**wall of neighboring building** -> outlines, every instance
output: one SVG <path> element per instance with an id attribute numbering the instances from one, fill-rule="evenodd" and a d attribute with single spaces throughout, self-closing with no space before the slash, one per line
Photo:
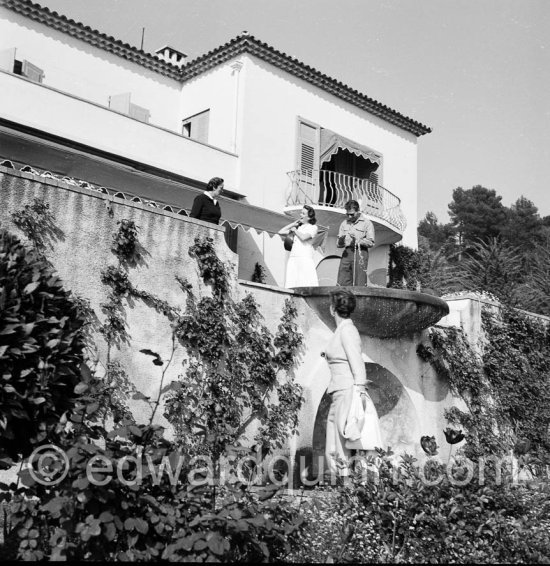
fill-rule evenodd
<path id="1" fill-rule="evenodd" d="M 45 72 L 44 84 L 107 107 L 109 103 L 109 96 L 131 91 L 131 103 L 147 108 L 151 113 L 149 122 L 179 132 L 180 118 L 178 112 L 181 89 L 179 81 L 164 76 L 135 63 L 97 47 L 5 8 L 0 7 L 0 52 L 7 49 L 16 48 L 16 56 L 18 60 L 27 60 Z"/>

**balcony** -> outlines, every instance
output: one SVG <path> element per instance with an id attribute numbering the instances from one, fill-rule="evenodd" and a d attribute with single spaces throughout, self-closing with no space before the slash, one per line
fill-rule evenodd
<path id="1" fill-rule="evenodd" d="M 343 219 L 345 203 L 352 199 L 358 201 L 362 212 L 368 216 L 375 225 L 377 233 L 377 244 L 382 243 L 392 243 L 400 240 L 403 231 L 406 225 L 406 220 L 400 206 L 400 199 L 380 185 L 365 179 L 330 171 L 311 169 L 303 169 L 286 173 L 291 181 L 291 187 L 286 203 L 285 212 L 293 217 L 305 203 L 315 207 L 319 221 L 323 224 L 331 226 L 330 235 L 335 235 L 339 224 Z M 378 236 L 379 231 L 385 233 L 380 240 Z"/>

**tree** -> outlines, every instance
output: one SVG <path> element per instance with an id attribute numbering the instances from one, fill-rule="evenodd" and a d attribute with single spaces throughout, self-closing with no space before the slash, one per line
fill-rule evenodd
<path id="1" fill-rule="evenodd" d="M 441 224 L 439 223 L 436 215 L 432 212 L 428 211 L 423 219 L 419 222 L 418 229 L 418 235 L 426 238 L 432 250 L 436 251 L 442 248 L 454 235 L 455 231 L 450 224 Z"/>
<path id="2" fill-rule="evenodd" d="M 517 246 L 526 252 L 530 252 L 534 245 L 541 243 L 543 238 L 543 225 L 538 212 L 538 209 L 533 202 L 522 196 L 510 207 L 507 223 L 503 228 L 502 235 L 512 246 Z"/>
<path id="3" fill-rule="evenodd" d="M 531 255 L 530 270 L 525 279 L 525 284 L 518 288 L 517 293 L 520 305 L 523 309 L 540 313 L 545 315 L 550 316 L 550 242 L 544 242 L 546 243 L 535 247 Z"/>
<path id="4" fill-rule="evenodd" d="M 523 276 L 522 267 L 522 256 L 517 248 L 512 248 L 498 238 L 494 238 L 488 242 L 479 240 L 473 243 L 461 262 L 457 266 L 457 281 L 464 290 L 479 291 L 485 291 L 491 293 L 508 304 L 513 304 L 517 302 L 515 291 Z"/>
<path id="5" fill-rule="evenodd" d="M 453 200 L 448 206 L 452 225 L 459 235 L 461 244 L 467 247 L 478 239 L 487 242 L 494 238 L 499 236 L 507 220 L 508 214 L 506 207 L 501 203 L 502 197 L 496 194 L 495 190 L 485 188 L 480 185 L 476 185 L 471 190 L 465 190 L 458 186 L 453 192 Z"/>

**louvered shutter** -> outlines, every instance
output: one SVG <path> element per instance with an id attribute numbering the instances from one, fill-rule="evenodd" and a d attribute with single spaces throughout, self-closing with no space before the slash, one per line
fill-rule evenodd
<path id="1" fill-rule="evenodd" d="M 26 60 L 23 60 L 22 65 L 22 74 L 26 77 L 35 82 L 42 83 L 44 76 L 44 71 Z"/>
<path id="2" fill-rule="evenodd" d="M 318 171 L 319 165 L 318 144 L 318 128 L 302 121 L 299 121 L 297 147 L 298 151 L 297 160 L 298 161 L 299 183 L 301 190 L 305 192 L 310 203 L 318 203 L 318 184 L 319 175 Z"/>
<path id="3" fill-rule="evenodd" d="M 318 153 L 317 149 L 318 145 L 317 136 L 317 128 L 304 122 L 300 121 L 299 125 L 298 144 L 299 157 L 298 168 L 302 173 L 316 169 L 318 169 Z"/>

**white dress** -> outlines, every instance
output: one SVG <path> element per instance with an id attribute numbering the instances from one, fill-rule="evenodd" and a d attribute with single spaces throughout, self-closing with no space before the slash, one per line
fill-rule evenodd
<path id="1" fill-rule="evenodd" d="M 297 230 L 300 234 L 304 235 L 308 234 L 312 237 L 304 241 L 297 236 L 295 236 L 292 249 L 289 254 L 286 271 L 285 288 L 301 287 L 318 286 L 318 279 L 313 256 L 314 252 L 312 243 L 318 231 L 318 226 L 308 223 L 300 226 Z"/>

